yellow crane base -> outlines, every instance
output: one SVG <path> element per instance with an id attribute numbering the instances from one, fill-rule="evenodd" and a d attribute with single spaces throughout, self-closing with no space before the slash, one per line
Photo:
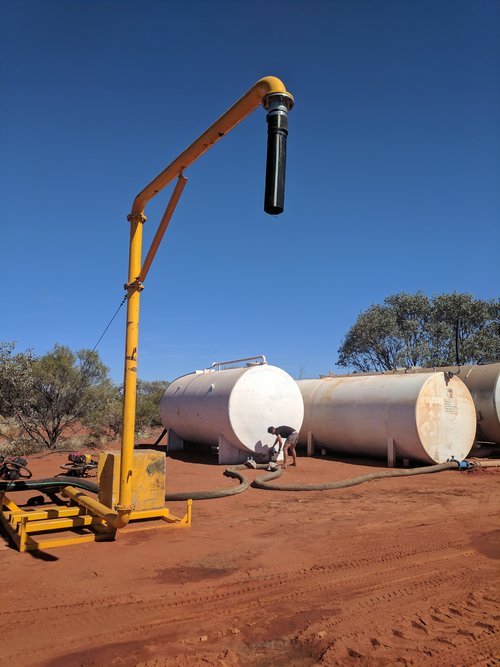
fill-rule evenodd
<path id="1" fill-rule="evenodd" d="M 93 541 L 113 541 L 116 537 L 117 530 L 110 527 L 106 520 L 92 514 L 89 509 L 70 500 L 70 505 L 45 505 L 41 507 L 19 506 L 8 496 L 0 494 L 0 522 L 16 547 L 20 552 L 41 550 Z M 187 512 L 183 518 L 176 517 L 165 507 L 161 508 L 132 511 L 129 524 L 121 530 L 125 532 L 163 527 L 191 527 L 192 500 L 187 500 Z"/>

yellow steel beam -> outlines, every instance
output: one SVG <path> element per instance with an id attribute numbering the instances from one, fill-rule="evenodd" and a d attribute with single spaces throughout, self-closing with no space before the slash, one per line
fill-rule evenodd
<path id="1" fill-rule="evenodd" d="M 86 512 L 85 508 L 79 507 L 56 507 L 52 508 L 49 508 L 45 510 L 40 510 L 26 511 L 21 509 L 17 512 L 11 512 L 11 520 L 19 520 L 22 516 L 26 516 L 29 521 L 37 521 L 47 519 L 53 519 L 63 517 L 77 516 Z"/>
<path id="2" fill-rule="evenodd" d="M 84 535 L 72 535 L 60 537 L 40 537 L 28 536 L 25 550 L 28 551 L 42 550 L 54 548 L 62 546 L 67 546 L 77 544 L 99 541 L 103 539 L 102 537 L 93 533 L 89 533 Z"/>
<path id="3" fill-rule="evenodd" d="M 186 177 L 179 176 L 178 180 L 163 216 L 140 272 L 138 279 L 139 283 L 143 283 L 146 277 L 153 260 L 179 200 L 187 181 Z"/>
<path id="4" fill-rule="evenodd" d="M 129 216 L 130 226 L 129 275 L 127 287 L 127 312 L 124 381 L 123 412 L 119 502 L 117 508 L 123 518 L 120 523 L 127 524 L 132 507 L 131 503 L 132 487 L 136 399 L 138 338 L 140 295 L 143 286 L 137 280 L 141 267 L 142 245 L 142 233 L 145 216 L 132 214 Z"/>
<path id="5" fill-rule="evenodd" d="M 20 536 L 16 529 L 9 522 L 1 512 L 0 515 L 0 521 L 6 531 L 14 543 L 17 548 L 21 551 L 20 546 Z"/>
<path id="6" fill-rule="evenodd" d="M 80 515 L 82 516 L 66 517 L 55 519 L 42 520 L 30 523 L 26 527 L 26 532 L 31 533 L 44 532 L 52 530 L 59 530 L 78 527 L 89 526 L 93 523 L 93 517 L 90 515 Z"/>
<path id="7" fill-rule="evenodd" d="M 13 501 L 8 496 L 4 495 L 3 498 L 0 498 L 1 502 L 2 505 L 6 507 L 12 512 L 22 512 L 21 508 Z"/>
<path id="8" fill-rule="evenodd" d="M 190 523 L 192 505 L 192 501 L 190 498 L 187 502 L 187 510 L 186 514 L 182 519 L 171 514 L 168 508 L 164 507 L 154 509 L 138 510 L 132 510 L 130 517 L 130 521 L 156 518 L 160 518 L 168 522 L 181 524 L 189 522 Z"/>
<path id="9" fill-rule="evenodd" d="M 156 518 L 162 518 L 170 515 L 168 508 L 157 508 L 159 509 L 137 510 L 133 510 L 130 519 L 133 520 L 138 520 Z"/>

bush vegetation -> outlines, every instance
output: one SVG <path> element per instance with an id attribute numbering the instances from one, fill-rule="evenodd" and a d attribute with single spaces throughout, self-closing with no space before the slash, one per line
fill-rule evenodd
<path id="1" fill-rule="evenodd" d="M 500 359 L 500 303 L 498 299 L 485 300 L 475 299 L 472 295 L 464 293 L 453 293 L 437 295 L 430 298 L 420 291 L 416 294 L 399 293 L 387 297 L 382 305 L 374 304 L 360 314 L 346 335 L 339 350 L 338 366 L 352 368 L 356 372 L 385 371 L 400 368 L 446 366 L 455 364 L 457 360 L 457 336 L 458 340 L 458 356 L 461 364 L 476 364 Z"/>
<path id="2" fill-rule="evenodd" d="M 56 344 L 51 351 L 42 356 L 36 356 L 31 350 L 16 353 L 14 343 L 0 343 L 0 435 L 2 439 L 2 453 L 7 454 L 29 454 L 46 448 L 54 449 L 69 445 L 99 446 L 117 438 L 121 432 L 122 414 L 122 387 L 112 382 L 108 370 L 95 351 L 81 350 L 74 352 L 65 346 Z M 159 401 L 169 382 L 163 381 L 138 381 L 137 394 L 136 436 L 147 436 L 151 428 L 161 425 L 159 415 Z"/>

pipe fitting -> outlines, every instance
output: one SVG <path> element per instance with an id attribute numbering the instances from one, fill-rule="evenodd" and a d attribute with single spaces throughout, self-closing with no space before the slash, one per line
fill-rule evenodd
<path id="1" fill-rule="evenodd" d="M 147 221 L 147 217 L 141 212 L 132 212 L 127 216 L 127 220 L 131 223 L 143 223 L 143 224 Z"/>
<path id="2" fill-rule="evenodd" d="M 124 528 L 129 523 L 133 509 L 132 507 L 128 508 L 121 508 L 118 504 L 115 509 L 116 509 L 117 515 L 115 519 L 113 520 L 112 525 L 113 528 L 118 529 Z"/>
<path id="3" fill-rule="evenodd" d="M 266 213 L 277 215 L 284 211 L 284 197 L 286 162 L 286 149 L 288 130 L 288 113 L 292 108 L 294 104 L 293 96 L 286 92 L 278 92 L 266 95 L 262 103 L 267 112 L 268 136 L 266 174 L 264 209 Z"/>
<path id="4" fill-rule="evenodd" d="M 268 114 L 275 113 L 287 114 L 294 106 L 294 100 L 293 95 L 287 92 L 273 92 L 268 94 L 263 98 L 262 105 L 268 112 Z"/>

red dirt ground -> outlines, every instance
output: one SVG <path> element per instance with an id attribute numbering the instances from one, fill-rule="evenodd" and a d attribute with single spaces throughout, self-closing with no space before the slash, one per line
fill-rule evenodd
<path id="1" fill-rule="evenodd" d="M 98 665 L 154 667 L 216 665 L 234 667 L 354 665 L 376 667 L 399 665 L 459 667 L 477 665 L 492 667 L 500 664 L 498 588 L 500 576 L 499 468 L 466 473 L 447 471 L 433 475 L 377 481 L 339 491 L 297 493 L 251 489 L 240 495 L 221 499 L 193 502 L 193 527 L 180 529 L 156 528 L 144 531 L 123 530 L 114 543 L 93 543 L 56 549 L 40 554 L 19 554 L 0 534 L 1 602 L 2 631 L 0 665 L 58 667 Z M 216 488 L 234 485 L 211 460 L 187 455 L 166 461 L 168 492 Z M 374 469 L 364 465 L 300 457 L 298 467 L 287 470 L 281 480 L 306 483 L 334 481 Z M 65 455 L 29 459 L 36 478 L 56 473 Z M 186 503 L 172 502 L 167 505 L 174 514 L 183 516 Z M 249 479 L 263 473 L 249 469 Z"/>

